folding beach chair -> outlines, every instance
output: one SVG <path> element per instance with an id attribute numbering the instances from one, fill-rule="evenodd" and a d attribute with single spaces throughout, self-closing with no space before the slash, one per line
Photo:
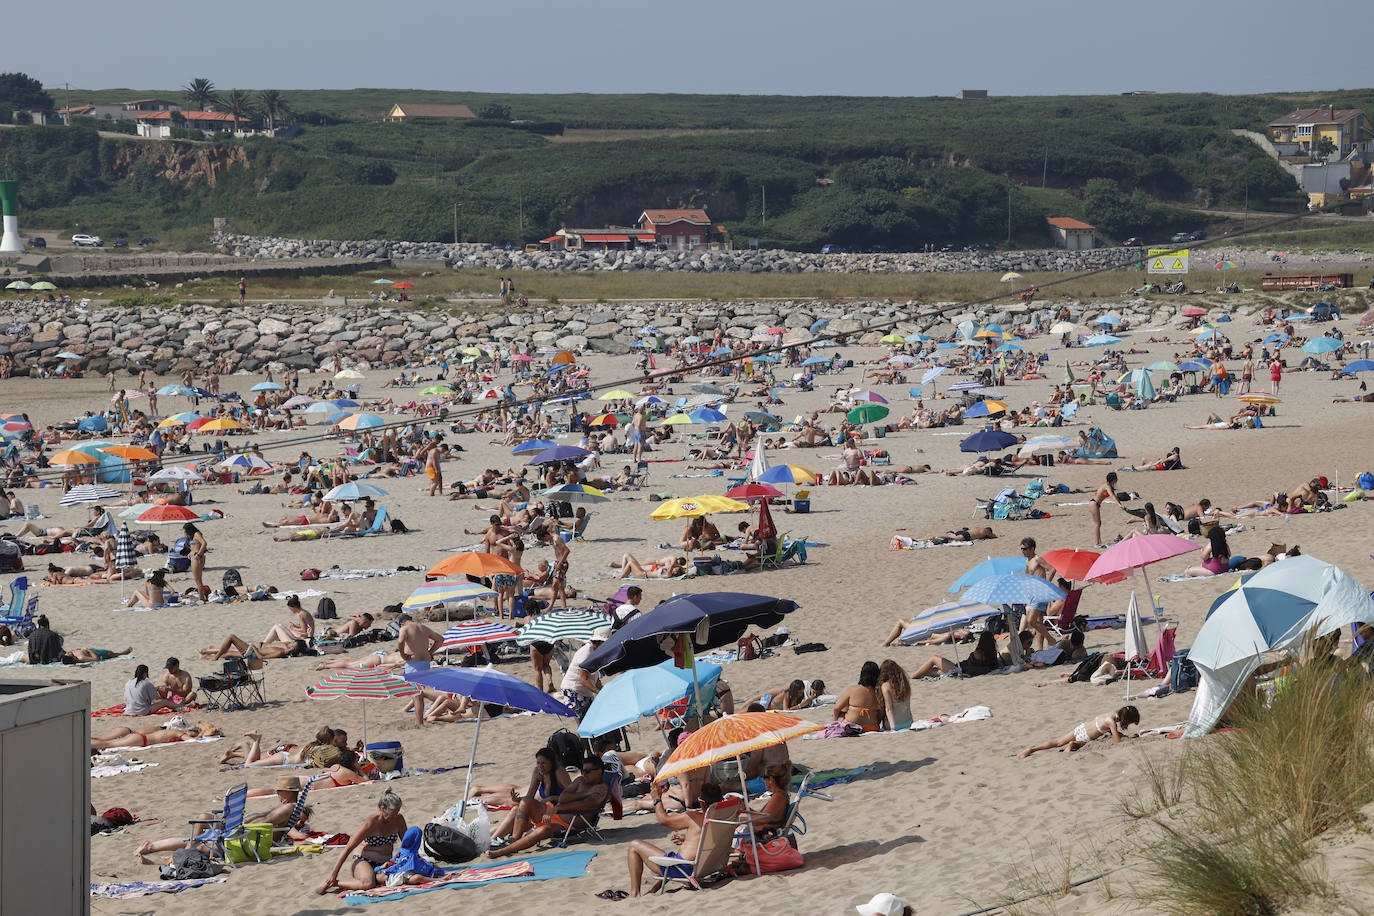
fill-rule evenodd
<path id="1" fill-rule="evenodd" d="M 208 845 L 216 855 L 227 864 L 232 866 L 233 862 L 227 854 L 226 845 L 230 841 L 244 837 L 244 822 L 247 794 L 247 782 L 231 787 L 225 794 L 223 807 L 212 812 L 215 816 L 206 820 L 193 819 L 188 822 L 194 827 L 199 826 L 209 828 L 191 836 L 191 841 Z"/>
<path id="2" fill-rule="evenodd" d="M 701 881 L 726 869 L 733 847 L 733 839 L 743 804 L 742 799 L 733 796 L 707 808 L 696 853 L 690 861 L 664 856 L 652 856 L 648 861 L 658 867 L 661 873 L 658 893 L 664 893 L 670 883 L 679 883 L 694 889 L 702 889 Z"/>
<path id="3" fill-rule="evenodd" d="M 255 677 L 244 658 L 225 658 L 221 672 L 198 678 L 199 688 L 208 706 L 227 711 L 238 709 L 246 709 L 265 704 L 265 676 Z"/>
<path id="4" fill-rule="evenodd" d="M 826 801 L 833 801 L 833 796 L 822 791 L 809 789 L 809 784 L 813 776 L 812 772 L 807 772 L 803 777 L 788 807 L 786 818 L 781 826 L 773 834 L 787 838 L 794 846 L 798 845 L 795 838 L 804 835 L 806 831 L 806 823 L 800 812 L 800 806 L 804 797 L 813 796 Z"/>
<path id="5" fill-rule="evenodd" d="M 389 521 L 389 516 L 388 507 L 381 506 L 377 508 L 372 525 L 368 528 L 362 531 L 356 532 L 345 532 L 335 536 L 352 537 L 360 537 L 387 532 L 386 526 Z"/>
<path id="6" fill-rule="evenodd" d="M 39 596 L 35 595 L 27 599 L 23 611 L 18 614 L 7 614 L 0 618 L 0 623 L 8 626 L 14 635 L 19 638 L 27 638 L 36 628 L 36 611 L 38 604 Z"/>
<path id="7" fill-rule="evenodd" d="M 554 845 L 559 848 L 564 848 L 572 842 L 587 840 L 603 841 L 604 837 L 599 829 L 599 818 L 619 788 L 620 776 L 603 770 L 603 781 L 606 786 L 607 792 L 600 807 L 593 812 L 573 816 L 562 838 Z"/>

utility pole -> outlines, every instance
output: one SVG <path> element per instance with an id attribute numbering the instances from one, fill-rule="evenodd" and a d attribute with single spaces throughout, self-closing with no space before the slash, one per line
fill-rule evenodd
<path id="1" fill-rule="evenodd" d="M 519 234 L 522 240 L 524 236 L 523 221 L 523 194 L 519 194 L 518 198 L 519 214 L 518 218 Z"/>
<path id="2" fill-rule="evenodd" d="M 1008 189 L 1007 220 L 1007 243 L 1010 244 L 1012 237 L 1012 188 L 1009 184 Z"/>
<path id="3" fill-rule="evenodd" d="M 455 202 L 454 206 L 453 225 L 453 243 L 456 247 L 458 243 L 458 217 L 459 203 Z"/>
<path id="4" fill-rule="evenodd" d="M 762 190 L 762 214 L 761 225 L 766 226 L 766 184 L 761 186 Z"/>
<path id="5" fill-rule="evenodd" d="M 1046 146 L 1044 153 L 1044 161 L 1042 169 L 1042 190 L 1046 187 L 1047 178 L 1048 156 L 1048 149 Z"/>

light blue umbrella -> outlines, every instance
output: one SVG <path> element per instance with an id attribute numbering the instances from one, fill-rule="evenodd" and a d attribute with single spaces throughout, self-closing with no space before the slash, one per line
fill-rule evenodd
<path id="1" fill-rule="evenodd" d="M 905 337 L 904 340 L 909 343 L 924 342 L 934 339 L 921 333 L 913 333 Z"/>
<path id="2" fill-rule="evenodd" d="M 333 425 L 338 423 L 352 415 L 351 411 L 341 410 L 332 414 L 325 419 L 326 424 Z"/>
<path id="3" fill-rule="evenodd" d="M 1113 315 L 1099 316 L 1095 321 L 1097 323 L 1106 326 L 1116 326 L 1122 324 L 1122 319 Z"/>
<path id="4" fill-rule="evenodd" d="M 368 497 L 384 497 L 388 495 L 387 491 L 369 483 L 353 481 L 334 487 L 324 494 L 323 499 L 328 500 L 348 501 L 362 499 Z"/>
<path id="5" fill-rule="evenodd" d="M 196 397 L 195 393 L 191 388 L 181 385 L 171 384 L 158 389 L 157 394 L 160 396 L 173 396 Z"/>
<path id="6" fill-rule="evenodd" d="M 332 401 L 318 401 L 305 408 L 302 412 L 307 414 L 326 413 L 333 414 L 341 411 L 341 407 Z"/>
<path id="7" fill-rule="evenodd" d="M 690 418 L 696 423 L 712 423 L 723 422 L 728 419 L 726 415 L 719 411 L 708 408 L 700 408 L 689 413 Z"/>
<path id="8" fill-rule="evenodd" d="M 641 716 L 653 714 L 667 706 L 688 697 L 693 688 L 693 670 L 677 668 L 671 658 L 657 665 L 625 671 L 608 681 L 593 701 L 578 729 L 578 734 L 585 737 L 595 737 L 636 722 Z M 713 696 L 715 683 L 723 671 L 720 665 L 699 661 L 695 665 L 699 693 L 708 688 Z"/>
<path id="9" fill-rule="evenodd" d="M 948 589 L 949 593 L 956 594 L 962 589 L 968 587 L 985 578 L 996 575 L 1015 572 L 1024 572 L 1026 565 L 1026 558 L 1018 556 L 990 557 L 974 566 L 957 579 Z"/>
<path id="10" fill-rule="evenodd" d="M 1063 599 L 1066 595 L 1065 591 L 1047 580 L 1021 572 L 1011 572 L 980 579 L 965 591 L 962 597 L 967 601 L 997 605 L 1034 604 Z"/>
<path id="11" fill-rule="evenodd" d="M 1222 336 L 1216 329 L 1208 329 L 1195 336 L 1197 340 L 1210 340 Z"/>
<path id="12" fill-rule="evenodd" d="M 537 438 L 522 443 L 518 445 L 512 450 L 512 454 L 521 454 L 529 452 L 537 452 L 555 446 L 557 443 L 552 440 Z"/>
<path id="13" fill-rule="evenodd" d="M 758 356 L 752 357 L 752 362 L 759 363 L 776 363 L 779 361 L 777 357 L 770 354 L 766 354 Z"/>
<path id="14" fill-rule="evenodd" d="M 1137 397 L 1144 399 L 1153 399 L 1156 393 L 1149 372 L 1143 368 L 1130 371 L 1130 385 Z"/>
<path id="15" fill-rule="evenodd" d="M 809 326 L 810 333 L 814 334 L 820 330 L 826 328 L 831 321 L 828 319 L 818 319 Z"/>
<path id="16" fill-rule="evenodd" d="M 1289 339 L 1289 335 L 1281 332 L 1276 332 L 1270 334 L 1263 338 L 1262 343 L 1267 344 L 1275 344 L 1286 343 Z"/>
<path id="17" fill-rule="evenodd" d="M 944 341 L 937 344 L 936 349 L 939 350 L 947 350 L 958 349 L 959 344 L 951 341 Z"/>
<path id="18" fill-rule="evenodd" d="M 1310 354 L 1322 354 L 1334 351 L 1343 345 L 1343 341 L 1328 337 L 1318 337 L 1307 341 L 1302 346 L 1302 350 Z"/>
<path id="19" fill-rule="evenodd" d="M 1083 346 L 1105 346 L 1117 344 L 1122 342 L 1122 338 L 1108 334 L 1100 334 L 1090 336 L 1083 342 Z"/>
<path id="20" fill-rule="evenodd" d="M 1001 345 L 994 350 L 994 352 L 1004 353 L 1005 352 L 1014 352 L 1023 350 L 1024 348 L 1018 344 L 1010 342 Z"/>
<path id="21" fill-rule="evenodd" d="M 265 381 L 256 384 L 250 388 L 250 391 L 256 392 L 267 391 L 279 391 L 284 390 L 283 386 L 275 382 L 269 381 Z"/>
<path id="22" fill-rule="evenodd" d="M 1157 371 L 1172 372 L 1179 371 L 1180 367 L 1176 364 L 1167 360 L 1162 360 L 1151 364 L 1148 368 L 1151 371 Z"/>
<path id="23" fill-rule="evenodd" d="M 1366 371 L 1374 371 L 1374 360 L 1361 359 L 1353 361 L 1340 371 L 1344 374 L 1353 374 Z"/>
<path id="24" fill-rule="evenodd" d="M 802 361 L 800 365 L 805 366 L 811 366 L 829 363 L 832 361 L 832 357 L 820 355 L 813 355 Z"/>

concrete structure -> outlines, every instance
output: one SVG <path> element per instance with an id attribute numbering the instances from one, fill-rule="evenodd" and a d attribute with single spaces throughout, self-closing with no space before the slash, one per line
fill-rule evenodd
<path id="1" fill-rule="evenodd" d="M 655 242 L 669 249 L 688 250 L 704 245 L 708 242 L 713 231 L 712 221 L 704 209 L 657 209 L 643 211 L 637 221 L 642 232 L 653 234 Z"/>
<path id="2" fill-rule="evenodd" d="M 18 182 L 14 180 L 0 180 L 0 212 L 3 216 L 3 234 L 0 234 L 0 252 L 11 253 L 21 253 L 25 251 L 18 227 L 18 203 L 17 192 Z"/>
<path id="3" fill-rule="evenodd" d="M 74 105 L 70 108 L 59 109 L 57 113 L 65 122 L 72 116 L 82 116 L 113 120 L 136 120 L 142 113 L 158 111 L 179 111 L 182 107 L 177 103 L 163 99 L 137 99 L 115 104 L 98 104 L 89 102 L 84 105 Z"/>
<path id="4" fill-rule="evenodd" d="M 645 232 L 633 227 L 621 227 L 609 226 L 597 228 L 561 228 L 555 235 L 541 241 L 541 244 L 573 250 L 586 249 L 628 250 L 640 246 L 653 246 L 657 237 L 651 232 Z"/>
<path id="5" fill-rule="evenodd" d="M 1336 157 L 1344 157 L 1354 152 L 1368 151 L 1372 136 L 1368 121 L 1363 111 L 1356 109 L 1335 109 L 1333 105 L 1321 108 L 1298 109 L 1268 125 L 1271 139 L 1281 151 L 1285 144 L 1294 144 L 1297 150 L 1304 154 L 1315 155 L 1317 147 L 1323 138 L 1329 139 L 1334 146 Z"/>
<path id="6" fill-rule="evenodd" d="M 7 914 L 88 914 L 90 910 L 89 808 L 90 804 L 90 682 L 81 681 L 65 684 L 47 680 L 0 680 L 0 829 L 0 910 Z"/>
<path id="7" fill-rule="evenodd" d="M 395 103 L 383 120 L 390 122 L 399 122 L 423 120 L 471 119 L 477 117 L 468 106 L 459 104 Z"/>
<path id="8" fill-rule="evenodd" d="M 1067 217 L 1052 217 L 1047 219 L 1057 246 L 1069 250 L 1084 250 L 1096 247 L 1095 228 L 1091 225 L 1076 219 Z"/>
<path id="9" fill-rule="evenodd" d="M 956 94 L 956 98 L 963 100 L 972 99 L 988 99 L 988 90 L 982 89 L 965 89 L 960 91 Z"/>

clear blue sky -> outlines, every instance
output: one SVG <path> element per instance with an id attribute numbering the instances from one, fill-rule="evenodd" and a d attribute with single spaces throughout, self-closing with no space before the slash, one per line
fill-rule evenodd
<path id="1" fill-rule="evenodd" d="M 996 95 L 1111 93 L 1135 89 L 1237 93 L 1363 87 L 1374 81 L 1366 44 L 1356 37 L 1368 22 L 1369 6 L 1355 0 L 1313 0 L 1300 4 L 1260 0 L 1167 0 L 1145 4 L 1051 0 L 750 0 L 537 2 L 533 0 L 415 0 L 392 4 L 356 0 L 237 0 L 228 4 L 150 2 L 146 0 L 67 0 L 56 5 L 18 0 L 6 12 L 3 71 L 20 70 L 53 87 L 173 89 L 202 76 L 222 87 L 294 89 L 373 87 L 512 92 L 661 92 L 943 96 L 964 88 L 986 88 Z"/>

